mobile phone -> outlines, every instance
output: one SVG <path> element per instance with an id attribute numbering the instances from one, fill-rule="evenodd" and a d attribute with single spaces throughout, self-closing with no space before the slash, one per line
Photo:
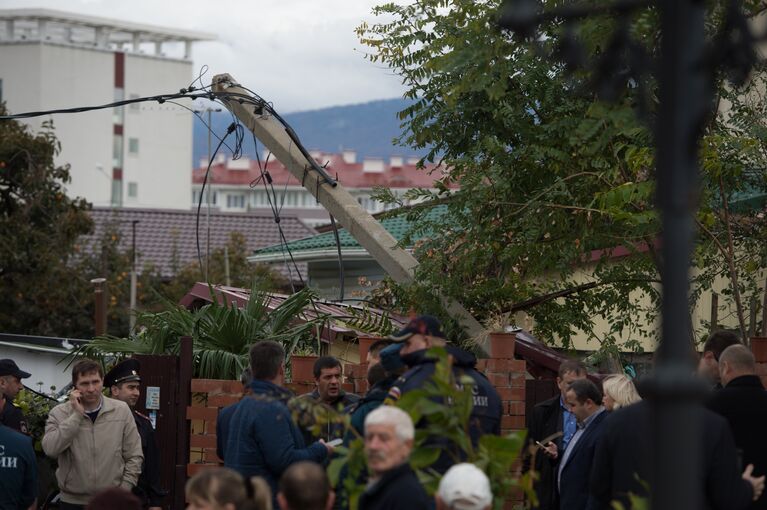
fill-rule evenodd
<path id="1" fill-rule="evenodd" d="M 343 439 L 339 438 L 327 442 L 327 444 L 332 447 L 335 447 L 340 445 L 343 443 Z"/>

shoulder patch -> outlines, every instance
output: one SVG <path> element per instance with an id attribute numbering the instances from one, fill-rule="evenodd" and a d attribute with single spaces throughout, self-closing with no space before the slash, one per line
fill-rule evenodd
<path id="1" fill-rule="evenodd" d="M 401 396 L 401 389 L 397 386 L 392 386 L 389 391 L 384 401 L 384 405 L 390 405 L 399 400 Z"/>

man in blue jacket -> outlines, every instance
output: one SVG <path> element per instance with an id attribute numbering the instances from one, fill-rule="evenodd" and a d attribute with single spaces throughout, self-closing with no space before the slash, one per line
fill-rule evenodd
<path id="1" fill-rule="evenodd" d="M 300 430 L 293 421 L 286 404 L 292 393 L 279 386 L 283 383 L 285 351 L 280 344 L 272 341 L 260 341 L 252 346 L 249 353 L 251 369 L 253 379 L 250 386 L 252 394 L 236 404 L 230 418 L 224 448 L 224 466 L 234 469 L 247 478 L 254 476 L 263 477 L 271 487 L 273 498 L 278 492 L 278 482 L 283 472 L 294 463 L 305 460 L 321 463 L 332 453 L 332 448 L 321 440 L 306 447 Z"/>
<path id="2" fill-rule="evenodd" d="M 408 392 L 422 387 L 434 374 L 436 359 L 426 353 L 430 347 L 444 347 L 452 359 L 452 369 L 457 381 L 462 376 L 469 376 L 473 381 L 473 407 L 470 417 L 469 430 L 472 442 L 476 446 L 480 437 L 485 434 L 500 434 L 500 427 L 502 408 L 500 397 L 495 389 L 485 376 L 476 370 L 476 357 L 471 353 L 447 344 L 439 322 L 435 317 L 425 315 L 415 318 L 404 328 L 388 338 L 401 344 L 400 357 L 409 369 L 392 386 L 386 401 L 392 403 Z M 443 453 L 432 468 L 443 474 L 460 457 L 460 452 L 450 451 L 453 447 L 443 438 L 435 438 L 429 441 L 434 447 L 443 448 Z M 416 424 L 417 429 L 422 424 Z"/>
<path id="3" fill-rule="evenodd" d="M 25 510 L 29 508 L 34 508 L 37 490 L 37 466 L 36 459 L 30 438 L 4 425 L 0 425 L 0 509 L 17 510 Z"/>

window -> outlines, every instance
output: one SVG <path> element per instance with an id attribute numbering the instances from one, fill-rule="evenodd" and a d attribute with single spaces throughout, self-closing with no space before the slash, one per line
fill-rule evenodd
<path id="1" fill-rule="evenodd" d="M 129 154 L 133 155 L 137 155 L 139 151 L 139 139 L 137 138 L 129 138 L 128 144 Z"/>
<path id="2" fill-rule="evenodd" d="M 137 192 L 138 187 L 138 183 L 134 182 L 129 182 L 128 185 L 128 197 L 131 198 L 137 198 L 138 190 Z"/>
<path id="3" fill-rule="evenodd" d="M 122 206 L 123 201 L 122 200 L 122 181 L 117 179 L 112 179 L 111 205 L 118 207 Z"/>
<path id="4" fill-rule="evenodd" d="M 244 195 L 227 195 L 227 208 L 234 209 L 243 209 L 245 206 L 245 199 Z"/>
<path id="5" fill-rule="evenodd" d="M 123 125 L 124 116 L 124 107 L 114 107 L 113 110 L 113 124 Z M 114 88 L 114 102 L 118 102 L 124 100 L 124 89 L 120 88 Z"/>
<path id="6" fill-rule="evenodd" d="M 114 135 L 113 140 L 113 153 L 112 168 L 123 168 L 123 139 L 122 135 Z"/>
<path id="7" fill-rule="evenodd" d="M 217 197 L 217 192 L 213 192 L 211 194 L 209 189 L 206 189 L 203 198 L 202 206 L 205 207 L 207 204 L 207 198 L 210 193 L 211 200 L 211 205 L 214 206 L 216 205 Z M 197 190 L 193 190 L 192 195 L 192 204 L 196 207 L 199 203 L 201 195 L 201 191 Z"/>

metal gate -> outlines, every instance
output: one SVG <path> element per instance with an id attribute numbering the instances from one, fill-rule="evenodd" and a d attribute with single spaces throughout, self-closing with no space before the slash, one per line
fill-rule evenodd
<path id="1" fill-rule="evenodd" d="M 155 433 L 160 455 L 161 487 L 169 493 L 163 500 L 163 508 L 168 509 L 185 508 L 184 487 L 186 479 L 186 467 L 189 460 L 189 423 L 186 418 L 186 409 L 190 402 L 190 385 L 192 374 L 192 338 L 184 337 L 181 341 L 180 355 L 137 355 L 133 357 L 141 362 L 142 397 L 136 405 L 137 410 L 155 421 Z"/>

